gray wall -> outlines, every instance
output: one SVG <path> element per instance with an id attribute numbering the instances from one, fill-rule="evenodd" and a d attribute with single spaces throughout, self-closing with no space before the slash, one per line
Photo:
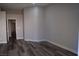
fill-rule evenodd
<path id="1" fill-rule="evenodd" d="M 6 30 L 6 12 L 4 11 L 0 11 L 0 43 L 7 43 Z"/>
<path id="2" fill-rule="evenodd" d="M 45 25 L 46 28 L 45 29 L 46 33 L 45 34 L 47 41 L 49 41 L 53 43 L 54 42 L 56 44 L 66 48 L 72 51 L 77 53 L 77 48 L 78 44 L 77 40 L 78 42 L 78 35 L 79 21 L 79 4 L 54 4 L 52 5 L 47 7 L 45 13 L 45 19 L 46 17 L 45 21 L 46 19 L 45 23 L 46 27 Z"/>
<path id="3" fill-rule="evenodd" d="M 34 6 L 36 7 L 32 7 L 26 8 L 24 10 L 24 39 L 28 41 L 39 41 L 44 39 L 43 34 L 44 36 L 43 32 L 43 28 L 44 30 L 43 26 L 43 22 L 44 18 L 43 20 L 44 15 L 44 11 L 42 7 L 40 7 Z"/>

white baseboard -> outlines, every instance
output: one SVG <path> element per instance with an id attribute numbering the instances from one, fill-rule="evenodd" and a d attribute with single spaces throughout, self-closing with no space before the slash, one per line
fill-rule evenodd
<path id="1" fill-rule="evenodd" d="M 57 46 L 67 50 L 73 53 L 78 54 L 77 52 L 72 49 L 71 49 L 59 44 L 52 41 L 50 41 L 46 40 L 49 42 Z"/>
<path id="2" fill-rule="evenodd" d="M 31 41 L 35 42 L 46 41 L 43 39 L 38 40 L 28 39 L 23 39 L 26 41 Z"/>
<path id="3" fill-rule="evenodd" d="M 0 42 L 0 44 L 5 43 L 7 43 L 7 41 L 3 42 Z"/>

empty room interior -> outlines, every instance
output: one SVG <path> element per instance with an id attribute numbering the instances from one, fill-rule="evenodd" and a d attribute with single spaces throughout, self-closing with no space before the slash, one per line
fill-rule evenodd
<path id="1" fill-rule="evenodd" d="M 71 3 L 67 4 L 69 3 L 61 3 L 63 4 L 59 3 L 0 3 L 0 56 L 78 56 L 79 51 L 78 46 L 79 46 L 78 42 L 79 36 L 79 4 Z"/>

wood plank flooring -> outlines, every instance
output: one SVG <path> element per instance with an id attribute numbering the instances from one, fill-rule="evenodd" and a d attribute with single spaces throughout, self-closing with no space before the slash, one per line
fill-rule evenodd
<path id="1" fill-rule="evenodd" d="M 77 56 L 77 55 L 71 52 L 56 46 L 50 43 L 45 41 L 39 42 L 26 41 L 22 40 L 15 40 L 17 41 L 13 44 L 13 48 L 10 42 L 7 44 L 0 44 L 0 55 L 3 56 Z"/>

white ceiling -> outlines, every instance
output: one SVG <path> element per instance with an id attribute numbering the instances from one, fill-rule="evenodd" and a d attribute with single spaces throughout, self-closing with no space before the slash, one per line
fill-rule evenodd
<path id="1" fill-rule="evenodd" d="M 22 9 L 28 7 L 32 7 L 33 5 L 32 3 L 0 3 L 0 7 L 6 9 Z M 49 4 L 47 3 L 36 3 L 35 5 L 42 6 L 47 6 Z"/>

